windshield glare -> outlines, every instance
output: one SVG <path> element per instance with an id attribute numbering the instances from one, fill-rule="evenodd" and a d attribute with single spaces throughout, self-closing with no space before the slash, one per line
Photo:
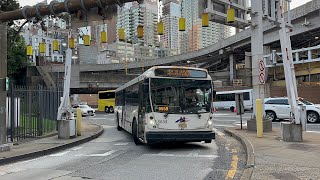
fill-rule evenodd
<path id="1" fill-rule="evenodd" d="M 301 102 L 307 105 L 312 105 L 314 104 L 304 99 L 300 99 Z"/>
<path id="2" fill-rule="evenodd" d="M 188 114 L 203 113 L 210 112 L 211 92 L 211 82 L 207 80 L 197 80 L 175 79 L 151 79 L 151 93 L 153 108 L 155 112 L 171 113 L 184 114 Z"/>

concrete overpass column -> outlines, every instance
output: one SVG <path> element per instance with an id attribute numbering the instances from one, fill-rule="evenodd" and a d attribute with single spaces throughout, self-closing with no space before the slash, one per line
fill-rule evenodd
<path id="1" fill-rule="evenodd" d="M 231 53 L 229 56 L 229 63 L 230 71 L 229 69 L 230 73 L 230 82 L 232 86 L 233 80 L 234 79 L 236 79 L 236 63 L 234 57 L 233 53 L 232 55 Z"/>
<path id="2" fill-rule="evenodd" d="M 78 64 L 72 64 L 71 69 L 71 81 L 70 88 L 79 88 L 80 86 L 80 65 Z"/>
<path id="3" fill-rule="evenodd" d="M 252 86 L 252 69 L 251 71 L 252 67 L 252 56 L 251 52 L 245 52 L 245 76 L 246 76 L 245 80 L 245 84 L 248 86 Z"/>
<path id="4" fill-rule="evenodd" d="M 252 76 L 253 94 L 252 92 L 253 98 L 253 119 L 248 121 L 247 122 L 247 127 L 249 131 L 256 131 L 256 99 L 262 99 L 262 103 L 263 102 L 266 94 L 265 93 L 266 86 L 259 81 L 260 74 L 259 65 L 259 61 L 264 59 L 263 58 L 263 50 L 264 50 L 263 46 L 264 42 L 263 33 L 263 21 L 262 2 L 263 1 L 260 0 L 256 1 L 251 1 L 252 9 L 252 16 L 251 14 L 252 24 L 256 25 L 250 29 L 252 29 L 251 37 L 251 41 L 252 63 Z M 270 131 L 272 128 L 272 123 L 271 121 L 267 121 L 263 120 L 263 125 L 264 131 Z M 263 103 L 262 112 L 264 112 L 264 103 Z M 264 120 L 264 115 L 263 113 L 263 118 Z"/>

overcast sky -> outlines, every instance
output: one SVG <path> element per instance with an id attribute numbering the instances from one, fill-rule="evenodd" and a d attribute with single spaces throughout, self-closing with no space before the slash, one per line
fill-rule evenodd
<path id="1" fill-rule="evenodd" d="M 33 5 L 42 1 L 44 0 L 18 0 L 21 6 L 29 5 Z M 294 8 L 303 4 L 312 0 L 292 0 L 291 6 L 293 7 L 291 8 Z M 52 0 L 46 0 L 49 2 Z"/>

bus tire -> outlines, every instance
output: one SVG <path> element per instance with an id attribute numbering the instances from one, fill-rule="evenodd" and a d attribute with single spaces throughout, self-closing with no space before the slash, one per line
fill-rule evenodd
<path id="1" fill-rule="evenodd" d="M 134 142 L 136 145 L 141 145 L 142 143 L 138 138 L 137 134 L 138 130 L 138 126 L 136 122 L 136 120 L 133 120 L 132 130 L 132 134 Z"/>
<path id="2" fill-rule="evenodd" d="M 230 109 L 231 112 L 234 112 L 234 108 L 236 107 L 231 106 Z"/>
<path id="3" fill-rule="evenodd" d="M 117 113 L 117 122 L 116 120 L 117 126 L 117 130 L 120 131 L 122 130 L 122 127 L 120 127 L 119 116 Z"/>
<path id="4" fill-rule="evenodd" d="M 113 106 L 110 106 L 109 109 L 109 113 L 114 113 L 114 109 Z"/>
<path id="5" fill-rule="evenodd" d="M 105 106 L 105 113 L 109 113 L 109 107 Z"/>

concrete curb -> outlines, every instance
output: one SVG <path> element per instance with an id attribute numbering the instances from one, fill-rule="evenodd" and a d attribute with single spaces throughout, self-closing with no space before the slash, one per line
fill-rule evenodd
<path id="1" fill-rule="evenodd" d="M 98 137 L 104 132 L 104 128 L 100 125 L 93 123 L 91 123 L 99 126 L 99 130 L 91 135 L 87 137 L 80 138 L 79 140 L 64 144 L 60 145 L 54 147 L 41 150 L 27 153 L 16 156 L 11 157 L 2 159 L 0 159 L 0 165 L 2 165 L 19 161 L 31 158 L 34 158 L 42 156 L 66 149 L 79 145 L 92 140 Z"/>
<path id="2" fill-rule="evenodd" d="M 250 141 L 241 135 L 237 133 L 232 130 L 228 129 L 224 129 L 225 133 L 226 133 L 238 140 L 244 147 L 246 152 L 247 157 L 246 158 L 247 162 L 246 163 L 246 168 L 243 173 L 241 179 L 242 180 L 246 180 L 251 179 L 251 177 L 253 173 L 255 160 L 254 157 L 254 150 L 252 145 Z"/>

